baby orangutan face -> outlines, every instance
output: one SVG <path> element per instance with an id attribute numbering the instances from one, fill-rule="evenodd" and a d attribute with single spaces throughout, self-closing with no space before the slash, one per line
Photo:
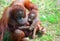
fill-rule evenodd
<path id="1" fill-rule="evenodd" d="M 28 21 L 31 21 L 35 19 L 36 17 L 36 16 L 35 12 L 31 12 L 28 16 Z"/>

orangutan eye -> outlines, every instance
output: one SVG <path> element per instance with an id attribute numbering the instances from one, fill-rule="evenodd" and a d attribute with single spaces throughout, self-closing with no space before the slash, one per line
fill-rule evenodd
<path id="1" fill-rule="evenodd" d="M 18 15 L 23 15 L 25 13 L 23 11 L 19 11 L 15 13 Z"/>
<path id="2" fill-rule="evenodd" d="M 32 13 L 31 16 L 34 17 L 36 15 Z"/>
<path id="3" fill-rule="evenodd" d="M 25 13 L 23 11 L 19 11 L 20 16 L 21 15 Z"/>
<path id="4" fill-rule="evenodd" d="M 21 11 L 16 12 L 17 18 L 23 18 L 24 16 L 24 11 L 20 10 Z"/>

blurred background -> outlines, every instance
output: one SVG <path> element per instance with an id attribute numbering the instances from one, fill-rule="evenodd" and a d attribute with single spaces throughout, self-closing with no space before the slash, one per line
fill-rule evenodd
<path id="1" fill-rule="evenodd" d="M 39 12 L 39 18 L 41 22 L 42 20 L 42 25 L 45 27 L 47 32 L 46 31 L 46 35 L 44 35 L 41 37 L 36 38 L 34 41 L 60 41 L 60 0 L 31 0 L 32 2 L 38 6 Z M 0 0 L 0 19 L 2 16 L 3 12 L 5 8 L 11 4 L 12 0 Z M 4 37 L 4 41 L 9 41 L 9 37 L 8 39 L 9 36 L 9 33 L 7 31 L 6 34 Z"/>

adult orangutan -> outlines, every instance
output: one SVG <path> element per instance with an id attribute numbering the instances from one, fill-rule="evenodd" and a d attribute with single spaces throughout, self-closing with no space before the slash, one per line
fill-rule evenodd
<path id="1" fill-rule="evenodd" d="M 8 28 L 8 30 L 12 33 L 14 33 L 15 30 L 18 29 L 19 26 L 25 25 L 27 21 L 26 14 L 26 8 L 30 11 L 33 9 L 37 10 L 37 8 L 32 4 L 34 3 L 32 3 L 28 0 L 15 0 L 10 6 L 6 8 L 0 21 L 0 41 L 4 41 L 3 40 L 4 31 Z M 23 35 L 24 38 L 24 32 L 22 33 Z"/>

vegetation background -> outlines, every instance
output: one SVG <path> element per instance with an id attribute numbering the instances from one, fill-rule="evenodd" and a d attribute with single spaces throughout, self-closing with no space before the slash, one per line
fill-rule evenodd
<path id="1" fill-rule="evenodd" d="M 42 25 L 45 27 L 47 32 L 46 31 L 46 35 L 44 35 L 41 37 L 36 38 L 34 41 L 60 41 L 60 2 L 59 4 L 60 0 L 31 0 L 32 2 L 38 6 L 39 12 L 39 18 L 41 22 L 42 20 Z M 4 9 L 8 6 L 9 6 L 12 1 L 13 0 L 0 0 L 0 17 L 1 19 Z M 8 39 L 9 35 L 9 33 L 7 31 L 5 37 L 4 35 L 4 40 L 2 41 L 9 41 L 9 37 Z"/>

